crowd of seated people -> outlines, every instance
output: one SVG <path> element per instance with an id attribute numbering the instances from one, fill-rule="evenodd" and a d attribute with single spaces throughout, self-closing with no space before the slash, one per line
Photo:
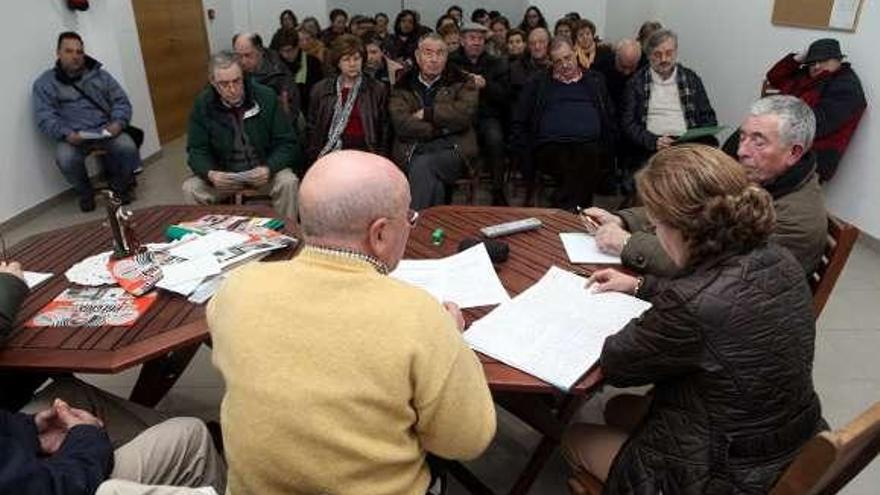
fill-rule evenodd
<path id="1" fill-rule="evenodd" d="M 149 485 L 212 486 L 221 493 L 440 493 L 444 487 L 436 458 L 469 459 L 481 454 L 495 434 L 495 412 L 479 362 L 458 334 L 464 324 L 459 310 L 384 276 L 397 265 L 420 210 L 449 202 L 462 178 L 484 179 L 494 206 L 508 206 L 511 177 L 518 176 L 529 186 L 551 179 L 550 205 L 593 217 L 598 249 L 620 257 L 628 274 L 607 269 L 592 275 L 598 290 L 630 293 L 655 306 L 607 341 L 598 364 L 607 384 L 656 386 L 645 396 L 631 397 L 629 423 L 573 426 L 562 441 L 576 491 L 584 477 L 598 478 L 613 493 L 763 493 L 805 441 L 825 426 L 811 379 L 814 331 L 806 279 L 822 260 L 827 223 L 820 182 L 831 179 L 867 105 L 861 85 L 835 39 L 820 39 L 801 52 L 787 55 L 766 74 L 776 93 L 754 102 L 722 152 L 711 134 L 694 144 L 678 140 L 686 132 L 718 124 L 710 93 L 699 74 L 679 61 L 679 35 L 656 21 L 644 22 L 632 38 L 604 41 L 593 22 L 573 12 L 549 21 L 537 6 L 528 7 L 517 25 L 496 11 L 450 7 L 435 23 L 414 10 L 366 15 L 332 9 L 323 30 L 318 19 L 284 10 L 267 47 L 259 33 L 240 32 L 209 63 L 207 85 L 193 103 L 188 122 L 187 163 L 193 175 L 181 185 L 186 203 L 213 204 L 247 191 L 268 195 L 278 215 L 300 221 L 305 247 L 294 260 L 271 266 L 252 265 L 230 276 L 208 308 L 214 360 L 228 387 L 221 414 L 230 477 L 200 421 L 140 417 L 124 436 L 113 433 L 100 406 L 76 398 L 87 386 L 52 387 L 33 398 L 36 385 L 0 374 L 9 396 L 0 419 L 4 456 L 0 461 L 0 492 L 19 485 L 24 493 L 167 493 Z M 57 166 L 77 193 L 82 211 L 95 209 L 94 191 L 84 165 L 86 155 L 100 150 L 111 188 L 125 203 L 130 200 L 141 156 L 130 132 L 131 105 L 121 86 L 85 50 L 81 36 L 67 31 L 58 37 L 56 64 L 33 83 L 36 126 L 55 142 Z M 18 264 L 0 264 L 0 336 L 11 326 L 26 291 Z M 620 194 L 643 205 L 611 212 L 592 206 L 595 194 Z M 747 308 L 785 300 L 785 310 L 757 321 Z M 730 445 L 718 459 L 716 429 Z M 173 456 L 178 462 L 159 464 L 155 456 Z M 779 356 L 799 366 L 781 370 Z M 743 293 L 746 306 L 725 297 Z M 773 295 L 761 289 L 773 281 Z"/>
<path id="2" fill-rule="evenodd" d="M 465 22 L 461 8 L 453 6 L 433 24 L 444 46 L 443 72 L 462 75 L 477 92 L 477 111 L 472 114 L 468 105 L 458 104 L 439 117 L 466 121 L 477 142 L 455 148 L 456 160 L 463 163 L 450 174 L 443 160 L 429 161 L 445 192 L 417 205 L 423 208 L 450 200 L 456 182 L 470 175 L 485 179 L 494 206 L 508 206 L 511 177 L 519 177 L 527 184 L 525 205 L 534 204 L 534 185 L 547 176 L 562 186 L 549 197 L 550 206 L 568 209 L 591 206 L 593 193 L 620 194 L 630 202 L 634 197 L 633 176 L 655 152 L 676 143 L 682 133 L 718 124 L 710 95 L 700 76 L 678 60 L 679 36 L 656 21 L 643 22 L 634 39 L 624 38 L 612 44 L 599 39 L 595 23 L 573 12 L 555 21 L 552 36 L 540 7 L 530 6 L 515 29 L 500 12 L 476 8 Z M 231 50 L 248 82 L 273 88 L 279 107 L 290 121 L 297 147 L 306 159 L 283 164 L 300 176 L 319 156 L 314 136 L 326 137 L 328 107 L 346 108 L 343 101 L 328 102 L 337 92 L 312 91 L 321 80 L 336 78 L 342 69 L 331 48 L 340 36 L 355 37 L 364 49 L 361 56 L 362 88 L 374 88 L 374 81 L 384 86 L 384 108 L 369 108 L 365 115 L 355 104 L 355 119 L 346 119 L 349 134 L 369 131 L 369 142 L 346 147 L 369 150 L 394 159 L 411 181 L 424 171 L 412 165 L 414 156 L 394 156 L 392 143 L 403 143 L 411 151 L 417 150 L 410 119 L 395 118 L 391 109 L 396 92 L 405 92 L 409 75 L 423 70 L 417 55 L 420 43 L 431 30 L 415 10 L 401 10 L 390 24 L 388 14 L 350 16 L 343 9 L 333 9 L 324 30 L 313 16 L 299 22 L 295 12 L 285 9 L 267 48 L 258 33 L 241 32 L 232 37 Z M 82 40 L 74 32 L 59 36 L 57 66 L 34 83 L 34 101 L 39 129 L 57 141 L 57 166 L 79 194 L 83 211 L 94 209 L 94 192 L 84 166 L 85 156 L 96 150 L 107 153 L 103 161 L 112 190 L 125 202 L 129 202 L 140 160 L 128 132 L 131 109 L 124 92 L 98 62 L 85 55 Z M 820 182 L 832 177 L 867 105 L 858 77 L 835 40 L 823 38 L 798 54 L 788 54 L 767 73 L 767 84 L 779 93 L 795 95 L 812 107 L 817 119 L 816 154 Z M 560 113 L 530 92 L 522 94 L 528 83 L 534 86 L 546 75 L 560 72 L 553 67 L 550 47 L 565 43 L 572 47 L 578 72 L 594 83 L 586 87 L 575 73 L 560 86 L 566 90 L 557 101 Z M 549 137 L 566 145 L 588 145 L 591 151 L 568 174 L 534 167 Z M 433 133 L 431 141 L 469 136 L 468 128 L 436 126 L 432 97 L 419 103 L 425 110 L 417 120 Z M 597 132 L 567 129 L 579 98 L 603 117 Z M 194 175 L 201 173 L 197 149 L 189 147 Z M 735 157 L 738 131 L 727 142 L 724 149 Z M 216 168 L 231 171 L 223 156 L 214 156 Z M 104 139 L 83 138 L 96 132 L 108 132 Z M 266 161 L 265 150 L 255 150 L 255 160 Z M 703 136 L 701 142 L 717 145 L 715 136 Z M 465 94 L 453 94 L 453 101 L 466 101 Z M 242 138 L 256 131 L 245 124 Z M 238 183 L 239 189 L 263 184 Z M 244 149 L 254 146 L 245 138 Z"/>

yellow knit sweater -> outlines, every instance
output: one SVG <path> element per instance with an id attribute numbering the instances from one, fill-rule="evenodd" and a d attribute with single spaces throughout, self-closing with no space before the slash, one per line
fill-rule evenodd
<path id="1" fill-rule="evenodd" d="M 377 273 L 369 263 L 306 249 L 292 261 L 250 264 L 233 273 L 208 306 L 208 319 L 213 340 L 213 361 L 225 379 L 226 393 L 220 410 L 229 469 L 228 490 L 232 495 L 313 494 L 404 494 L 423 495 L 428 487 L 430 474 L 424 461 L 426 450 L 446 458 L 467 459 L 479 456 L 494 436 L 496 421 L 493 404 L 479 360 L 465 344 L 448 313 L 427 293 Z"/>

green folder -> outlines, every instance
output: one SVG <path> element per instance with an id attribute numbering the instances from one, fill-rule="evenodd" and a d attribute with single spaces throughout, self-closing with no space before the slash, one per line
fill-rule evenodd
<path id="1" fill-rule="evenodd" d="M 675 142 L 678 143 L 693 141 L 701 138 L 715 135 L 728 127 L 726 126 L 708 126 L 704 127 L 700 127 L 688 129 L 686 133 L 676 138 Z"/>

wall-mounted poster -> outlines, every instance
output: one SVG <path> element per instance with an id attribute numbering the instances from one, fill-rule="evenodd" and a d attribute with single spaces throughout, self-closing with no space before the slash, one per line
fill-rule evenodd
<path id="1" fill-rule="evenodd" d="M 837 30 L 854 32 L 864 0 L 775 0 L 772 16 L 772 24 L 819 29 Z"/>

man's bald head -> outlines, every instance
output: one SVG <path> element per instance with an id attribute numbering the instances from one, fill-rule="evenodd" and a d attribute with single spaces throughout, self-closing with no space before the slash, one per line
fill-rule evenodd
<path id="1" fill-rule="evenodd" d="M 619 41 L 615 48 L 616 62 L 617 70 L 627 76 L 632 74 L 637 70 L 642 54 L 641 45 L 634 39 L 627 38 Z"/>
<path id="2" fill-rule="evenodd" d="M 252 33 L 244 32 L 236 34 L 233 38 L 233 48 L 240 65 L 245 72 L 253 72 L 257 70 L 262 60 L 262 42 L 258 35 Z"/>
<path id="3" fill-rule="evenodd" d="M 372 222 L 379 218 L 405 217 L 410 203 L 409 183 L 395 164 L 380 156 L 360 151 L 346 150 L 331 153 L 321 158 L 309 169 L 300 186 L 298 198 L 302 230 L 307 240 L 334 243 L 357 243 L 365 240 Z"/>

